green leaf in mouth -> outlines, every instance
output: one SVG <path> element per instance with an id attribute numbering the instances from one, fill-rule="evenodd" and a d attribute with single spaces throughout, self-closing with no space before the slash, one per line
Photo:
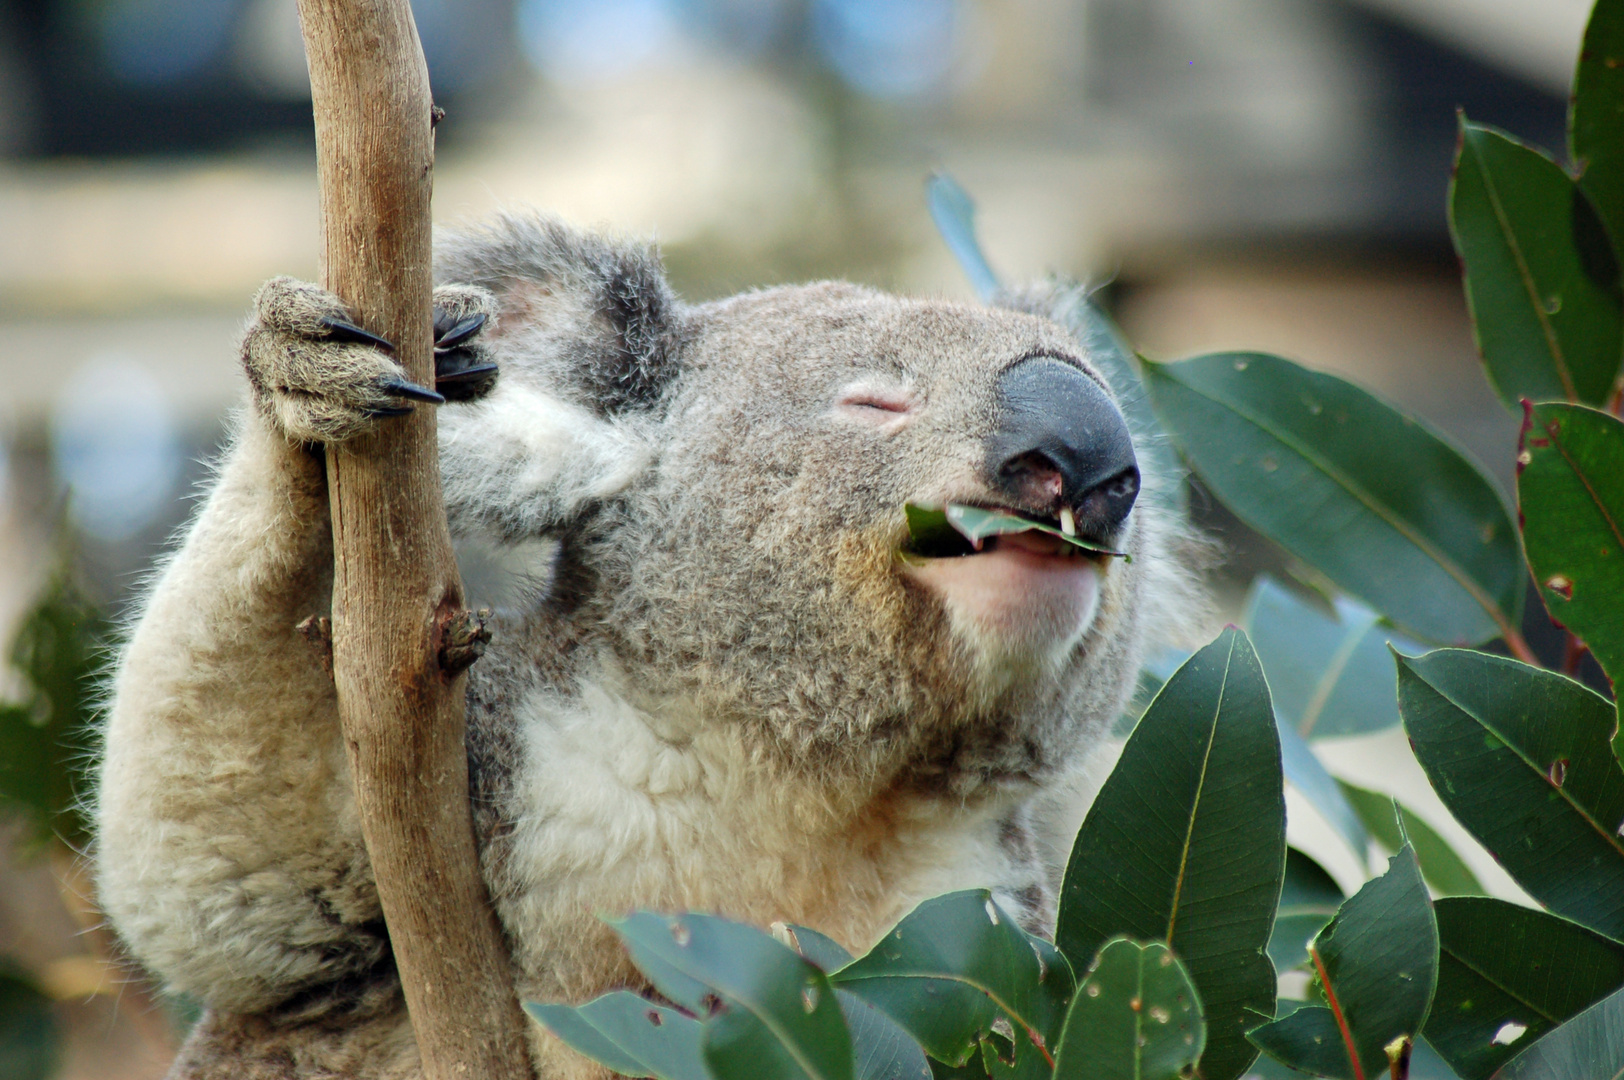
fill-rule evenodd
<path id="1" fill-rule="evenodd" d="M 1127 553 L 1110 549 L 1046 522 L 1030 519 L 1008 511 L 991 510 L 951 502 L 940 508 L 907 502 L 904 507 L 910 531 L 910 554 L 921 555 L 926 552 L 961 549 L 967 540 L 977 551 L 985 538 L 1031 531 L 1036 531 L 1057 537 L 1078 548 L 1095 554 L 1132 560 Z"/>

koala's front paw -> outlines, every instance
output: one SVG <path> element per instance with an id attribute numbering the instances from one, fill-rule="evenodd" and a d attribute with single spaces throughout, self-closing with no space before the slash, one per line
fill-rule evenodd
<path id="1" fill-rule="evenodd" d="M 403 415 L 413 408 L 405 399 L 442 404 L 443 396 L 406 380 L 403 369 L 386 354 L 394 348 L 387 341 L 356 326 L 339 297 L 319 287 L 283 276 L 267 281 L 255 298 L 256 318 L 243 340 L 243 362 L 258 405 L 290 440 L 309 443 L 337 443 L 357 436 L 384 418 Z"/>
<path id="2" fill-rule="evenodd" d="M 453 401 L 471 401 L 485 396 L 495 384 L 499 368 L 481 336 L 492 324 L 496 308 L 494 297 L 486 290 L 472 286 L 448 285 L 436 289 L 434 294 L 435 374 L 435 389 L 447 399 Z"/>

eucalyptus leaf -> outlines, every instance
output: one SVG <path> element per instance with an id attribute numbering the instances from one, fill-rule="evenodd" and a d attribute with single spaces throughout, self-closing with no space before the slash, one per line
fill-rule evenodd
<path id="1" fill-rule="evenodd" d="M 1578 406 L 1544 404 L 1528 406 L 1520 447 L 1517 492 L 1525 549 L 1533 576 L 1551 616 L 1582 639 L 1616 684 L 1624 679 L 1624 505 L 1624 423 L 1605 413 Z"/>
<path id="2" fill-rule="evenodd" d="M 1439 978 L 1425 1032 L 1428 1039 L 1464 1080 L 1483 1080 L 1514 1055 L 1596 1001 L 1624 985 L 1624 946 L 1556 916 L 1486 897 L 1465 897 L 1435 902 L 1441 949 Z"/>
<path id="3" fill-rule="evenodd" d="M 881 1011 L 854 994 L 837 988 L 836 995 L 852 1038 L 855 1055 L 855 1080 L 930 1080 L 933 1074 L 927 1057 L 922 1048 L 902 1026 Z"/>
<path id="4" fill-rule="evenodd" d="M 10 664 L 21 677 L 22 697 L 16 702 L 0 702 L 0 809 L 17 813 L 27 825 L 27 840 L 37 847 L 59 837 L 77 850 L 89 843 L 89 828 L 83 801 L 76 796 L 88 787 L 84 771 L 93 757 L 98 672 L 106 623 L 64 572 L 53 577 L 20 624 L 10 650 Z"/>
<path id="5" fill-rule="evenodd" d="M 1624 990 L 1619 990 L 1593 1005 L 1527 1048 L 1495 1074 L 1496 1080 L 1617 1080 L 1624 1075 Z"/>
<path id="6" fill-rule="evenodd" d="M 1495 129 L 1463 120 L 1459 153 L 1450 195 L 1450 226 L 1465 274 L 1465 290 L 1478 344 L 1490 380 L 1503 401 L 1514 409 L 1520 399 L 1602 403 L 1618 373 L 1624 334 L 1624 300 L 1620 293 L 1618 263 L 1601 217 L 1580 186 L 1546 155 Z"/>
<path id="7" fill-rule="evenodd" d="M 1205 1047 L 1205 1028 L 1199 996 L 1187 972 L 1172 951 L 1162 942 L 1139 943 L 1125 937 L 1108 941 L 1079 985 L 1070 1007 L 1056 1057 L 1054 1080 L 1181 1080 L 1191 1074 Z"/>
<path id="8" fill-rule="evenodd" d="M 1412 747 L 1433 788 L 1458 821 L 1482 843 L 1529 894 L 1554 911 L 1617 940 L 1624 940 L 1624 843 L 1618 832 L 1624 821 L 1624 774 L 1608 746 L 1616 719 L 1611 704 L 1588 689 L 1560 675 L 1503 658 L 1466 650 L 1439 650 L 1418 658 L 1398 656 L 1400 708 Z"/>
<path id="9" fill-rule="evenodd" d="M 1266 673 L 1277 714 L 1305 739 L 1357 735 L 1395 727 L 1399 722 L 1388 642 L 1406 653 L 1422 651 L 1410 639 L 1383 625 L 1377 612 L 1349 598 L 1339 596 L 1329 603 L 1315 604 L 1266 575 L 1259 576 L 1250 589 L 1242 620 Z"/>
<path id="10" fill-rule="evenodd" d="M 1244 522 L 1273 539 L 1402 628 L 1426 640 L 1475 644 L 1513 630 L 1519 624 L 1524 574 L 1515 530 L 1492 483 L 1443 437 L 1354 385 L 1265 354 L 1224 352 L 1171 364 L 1145 363 L 1145 381 L 1158 417 L 1203 483 Z"/>
<path id="11" fill-rule="evenodd" d="M 862 998 L 894 1019 L 935 1058 L 952 1065 L 963 1064 L 986 1034 L 1003 1025 L 1013 1037 L 1010 1054 L 1025 1074 L 1042 1075 L 1052 1068 L 1052 1049 L 1074 987 L 1070 969 L 1054 947 L 1027 933 L 997 905 L 987 890 L 967 890 L 927 900 L 910 913 L 868 953 L 830 976 L 835 985 Z"/>
<path id="12" fill-rule="evenodd" d="M 1337 782 L 1325 768 L 1309 745 L 1277 714 L 1276 718 L 1281 750 L 1282 766 L 1286 780 L 1302 795 L 1340 836 L 1355 854 L 1362 869 L 1367 866 L 1369 838 L 1365 825 Z"/>
<path id="13" fill-rule="evenodd" d="M 1591 13 L 1579 55 L 1568 120 L 1570 154 L 1579 171 L 1581 185 L 1594 202 L 1613 238 L 1624 239 L 1624 139 L 1619 138 L 1620 124 L 1624 122 L 1624 5 L 1617 0 L 1596 0 Z"/>
<path id="14" fill-rule="evenodd" d="M 1420 1036 L 1437 977 L 1438 934 L 1431 903 L 1412 849 L 1406 846 L 1390 860 L 1387 873 L 1366 883 L 1342 908 L 1309 948 L 1325 1005 L 1309 1005 L 1249 1032 L 1253 1042 L 1271 1056 L 1292 1067 L 1338 1080 L 1373 1080 L 1389 1071 L 1389 1050 Z"/>
<path id="15" fill-rule="evenodd" d="M 1259 1015 L 1273 1015 L 1276 975 L 1265 953 L 1280 893 L 1285 861 L 1285 822 L 1279 739 L 1262 670 L 1244 634 L 1231 627 L 1186 662 L 1165 684 L 1130 737 L 1116 767 L 1097 796 L 1076 839 L 1062 885 L 1056 942 L 1077 967 L 1088 961 L 1106 941 L 1121 934 L 1169 943 L 1188 969 L 1204 1005 L 1208 1035 L 1202 1070 L 1207 1080 L 1227 1080 L 1240 1075 L 1256 1056 L 1243 1031 Z"/>
<path id="16" fill-rule="evenodd" d="M 1444 837 L 1410 809 L 1389 796 L 1339 781 L 1340 787 L 1366 826 L 1379 842 L 1390 851 L 1396 851 L 1407 841 L 1414 847 L 1425 879 L 1437 893 L 1448 896 L 1482 895 L 1485 891 L 1470 869 Z"/>
<path id="17" fill-rule="evenodd" d="M 979 550 L 983 541 L 991 537 L 1034 531 L 1057 537 L 1078 548 L 1093 553 L 1119 557 L 1131 562 L 1129 555 L 1099 545 L 1071 532 L 1012 513 L 950 503 L 940 509 L 907 502 L 904 507 L 913 546 L 916 550 L 926 550 L 939 545 L 952 534 L 961 536 Z"/>
<path id="18" fill-rule="evenodd" d="M 700 1022 L 675 1010 L 662 1007 L 628 991 L 618 991 L 600 997 L 576 1009 L 562 1005 L 525 1002 L 525 1011 L 574 1049 L 621 1075 L 669 1080 L 712 1080 L 702 1057 L 702 1030 Z"/>
<path id="19" fill-rule="evenodd" d="M 1277 970 L 1283 971 L 1301 967 L 1309 961 L 1307 945 L 1334 916 L 1344 899 L 1344 895 L 1327 872 L 1308 856 L 1293 848 L 1288 848 L 1283 888 L 1268 948 L 1269 955 Z"/>
<path id="20" fill-rule="evenodd" d="M 938 170 L 931 175 L 926 184 L 927 205 L 936 227 L 982 302 L 989 302 L 998 291 L 999 283 L 979 244 L 974 223 L 975 205 L 969 194 L 945 171 Z"/>
<path id="21" fill-rule="evenodd" d="M 713 990 L 722 1000 L 723 1009 L 706 1022 L 703 1047 L 706 1063 L 718 1080 L 745 1075 L 739 1069 L 757 1068 L 756 1076 L 805 1077 L 811 1080 L 853 1080 L 853 1048 L 837 999 L 826 975 L 791 949 L 755 928 L 714 916 L 691 914 L 669 916 L 640 912 L 623 919 L 607 920 L 629 947 L 634 961 L 648 974 L 651 960 Z"/>

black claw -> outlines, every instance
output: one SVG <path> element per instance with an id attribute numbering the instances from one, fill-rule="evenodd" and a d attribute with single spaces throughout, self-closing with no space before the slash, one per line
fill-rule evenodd
<path id="1" fill-rule="evenodd" d="M 497 371 L 499 366 L 495 364 L 484 364 L 473 367 L 437 372 L 436 379 L 436 385 L 462 383 L 479 380 Z"/>
<path id="2" fill-rule="evenodd" d="M 445 404 L 445 398 L 436 392 L 410 382 L 398 379 L 390 379 L 380 384 L 381 388 L 393 395 L 424 402 L 435 404 Z"/>
<path id="3" fill-rule="evenodd" d="M 480 311 L 461 320 L 441 333 L 437 325 L 435 345 L 436 349 L 451 349 L 463 343 L 480 331 L 487 321 L 487 314 Z"/>
<path id="4" fill-rule="evenodd" d="M 329 337 L 335 340 L 367 344 L 392 352 L 395 347 L 390 341 L 350 323 L 324 316 L 319 322 L 328 332 Z"/>
<path id="5" fill-rule="evenodd" d="M 414 411 L 414 407 L 409 405 L 397 407 L 379 407 L 366 410 L 364 415 L 369 418 L 387 418 L 408 415 Z"/>

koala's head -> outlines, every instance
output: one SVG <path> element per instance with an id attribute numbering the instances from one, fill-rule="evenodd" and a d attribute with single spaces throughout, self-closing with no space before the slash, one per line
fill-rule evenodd
<path id="1" fill-rule="evenodd" d="M 497 390 L 448 435 L 448 496 L 511 536 L 547 532 L 561 541 L 550 612 L 611 652 L 637 694 L 689 703 L 695 722 L 745 724 L 791 755 L 875 762 L 955 783 L 1034 774 L 1061 766 L 1086 731 L 1109 724 L 1130 691 L 1144 643 L 1188 595 L 1176 521 L 1143 469 L 1112 390 L 1063 326 L 1029 312 L 892 296 L 837 282 L 766 290 L 694 307 L 676 302 L 649 256 L 532 220 L 508 219 L 491 232 L 453 243 L 441 276 L 488 286 L 503 302 L 497 339 L 503 371 Z M 1086 538 L 1131 554 L 1132 561 L 1090 555 L 1036 532 L 910 553 L 905 503 L 1005 508 L 1074 527 Z M 455 460 L 454 447 L 480 440 L 509 443 L 508 456 Z M 530 484 L 506 482 L 528 469 Z"/>

